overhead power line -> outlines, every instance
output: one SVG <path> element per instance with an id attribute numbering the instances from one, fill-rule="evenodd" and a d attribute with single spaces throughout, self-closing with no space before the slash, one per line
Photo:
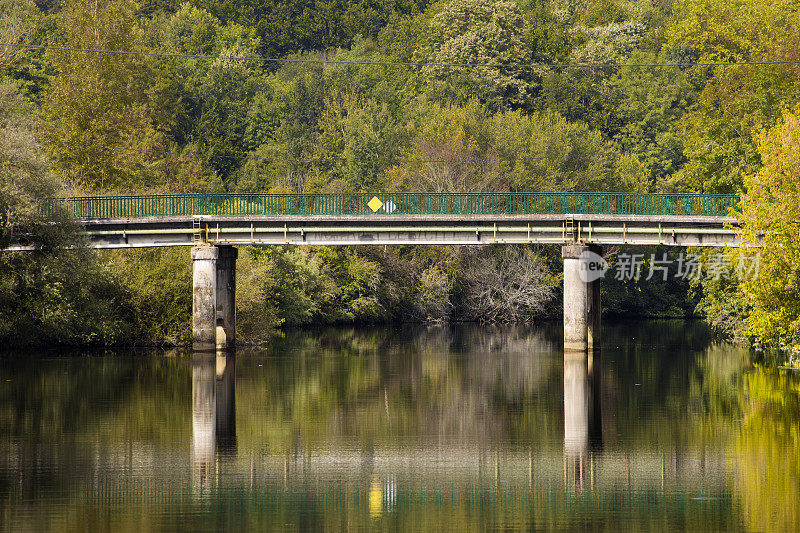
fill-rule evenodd
<path id="1" fill-rule="evenodd" d="M 558 64 L 546 63 L 460 63 L 440 62 L 384 61 L 296 58 L 277 58 L 254 56 L 217 56 L 213 55 L 119 50 L 12 43 L 0 43 L 0 47 L 8 47 L 24 49 L 78 52 L 127 56 L 141 56 L 182 59 L 205 59 L 214 60 L 222 58 L 230 60 L 272 63 L 286 63 L 363 66 L 445 67 L 456 68 L 474 68 L 567 69 L 571 68 L 588 69 L 639 67 L 646 68 L 710 66 L 735 66 L 752 65 L 756 66 L 779 65 L 800 65 L 800 60 L 788 60 L 693 62 L 637 63 L 562 63 Z"/>
<path id="2" fill-rule="evenodd" d="M 205 154 L 198 152 L 199 157 L 214 159 L 239 160 L 250 160 L 293 163 L 308 163 L 335 162 L 356 163 L 380 165 L 468 163 L 502 163 L 579 158 L 585 158 L 599 155 L 598 153 L 590 154 L 567 154 L 562 158 L 554 156 L 537 156 L 504 158 L 500 157 L 486 158 L 442 159 L 349 159 L 341 157 L 292 158 L 268 156 L 263 156 L 252 154 Z M 175 155 L 181 154 L 169 150 L 157 149 L 141 149 L 114 145 L 53 140 L 45 140 L 36 138 L 36 141 L 41 144 L 49 143 L 72 146 L 95 148 L 108 151 L 122 151 L 146 154 Z"/>

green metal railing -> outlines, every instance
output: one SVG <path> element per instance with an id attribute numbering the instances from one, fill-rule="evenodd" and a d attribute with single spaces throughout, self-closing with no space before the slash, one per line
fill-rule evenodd
<path id="1" fill-rule="evenodd" d="M 590 192 L 526 192 L 522 193 L 335 193 L 313 194 L 171 194 L 54 198 L 44 204 L 44 217 L 52 217 L 65 209 L 69 215 L 79 219 L 99 219 L 156 216 L 219 215 L 367 215 L 371 214 L 476 215 L 520 214 L 604 214 L 649 215 L 726 216 L 739 200 L 735 195 L 611 193 Z"/>

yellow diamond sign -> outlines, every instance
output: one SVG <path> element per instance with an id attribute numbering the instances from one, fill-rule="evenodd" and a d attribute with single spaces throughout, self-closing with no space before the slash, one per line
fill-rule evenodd
<path id="1" fill-rule="evenodd" d="M 369 201 L 367 205 L 374 211 L 372 212 L 377 212 L 383 205 L 383 203 L 379 200 L 377 196 L 375 196 Z"/>

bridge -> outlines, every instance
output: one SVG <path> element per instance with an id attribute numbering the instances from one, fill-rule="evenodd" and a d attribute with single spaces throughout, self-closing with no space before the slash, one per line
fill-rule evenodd
<path id="1" fill-rule="evenodd" d="M 350 194 L 198 194 L 80 197 L 53 199 L 45 204 L 43 216 L 50 219 L 65 213 L 81 222 L 94 248 L 120 248 L 166 246 L 192 246 L 200 242 L 221 245 L 275 245 L 445 244 L 458 245 L 489 244 L 559 244 L 576 243 L 693 246 L 727 246 L 736 244 L 735 219 L 727 215 L 739 200 L 732 195 L 593 193 L 354 193 Z M 33 247 L 24 241 L 15 243 L 11 249 L 24 249 Z"/>
<path id="2" fill-rule="evenodd" d="M 564 296 L 565 350 L 587 351 L 600 346 L 600 281 L 584 281 L 582 271 L 602 250 L 602 245 L 651 245 L 716 247 L 737 246 L 736 220 L 731 214 L 739 199 L 733 195 L 570 192 L 501 193 L 332 193 L 310 194 L 164 194 L 55 198 L 44 202 L 41 216 L 53 220 L 77 219 L 94 249 L 169 246 L 192 246 L 193 267 L 193 334 L 195 349 L 226 348 L 235 344 L 235 281 L 237 245 L 377 245 L 400 244 L 476 245 L 495 244 L 561 244 L 564 263 Z M 11 243 L 7 251 L 33 250 L 36 246 L 22 237 Z"/>

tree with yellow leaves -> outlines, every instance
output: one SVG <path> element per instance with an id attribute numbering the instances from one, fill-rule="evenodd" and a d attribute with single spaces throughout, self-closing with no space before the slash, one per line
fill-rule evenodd
<path id="1" fill-rule="evenodd" d="M 760 254 L 759 275 L 743 279 L 740 286 L 753 308 L 747 320 L 748 333 L 765 345 L 779 346 L 800 338 L 800 107 L 793 112 L 785 112 L 782 121 L 771 129 L 762 131 L 758 136 L 758 149 L 764 165 L 757 173 L 745 177 L 746 193 L 741 204 L 742 210 L 738 217 L 742 225 L 741 233 L 745 246 L 741 253 L 749 256 Z"/>

